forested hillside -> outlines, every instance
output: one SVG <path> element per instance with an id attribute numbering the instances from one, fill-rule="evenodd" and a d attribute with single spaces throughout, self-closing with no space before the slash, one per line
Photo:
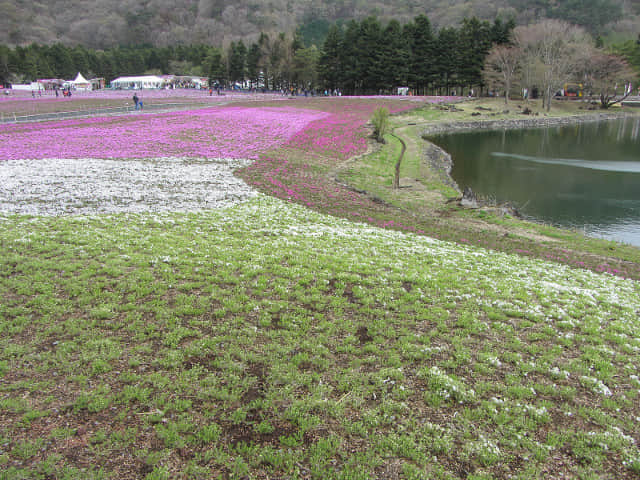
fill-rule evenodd
<path id="1" fill-rule="evenodd" d="M 463 18 L 477 17 L 481 19 L 492 20 L 497 17 L 508 19 L 512 18 L 519 24 L 527 24 L 544 17 L 558 18 L 583 26 L 593 34 L 605 35 L 611 32 L 630 35 L 640 27 L 640 3 L 633 0 L 387 0 L 239 0 L 232 2 L 220 0 L 119 0 L 108 2 L 92 0 L 1 0 L 0 5 L 0 43 L 12 46 L 33 43 L 50 44 L 58 42 L 95 48 L 102 48 L 120 45 L 147 44 L 162 46 L 197 44 L 225 45 L 241 39 L 246 42 L 255 41 L 261 33 L 292 32 L 299 27 L 306 42 L 319 44 L 333 22 L 375 15 L 385 22 L 393 18 L 403 23 L 420 14 L 426 14 L 437 28 L 459 24 Z"/>

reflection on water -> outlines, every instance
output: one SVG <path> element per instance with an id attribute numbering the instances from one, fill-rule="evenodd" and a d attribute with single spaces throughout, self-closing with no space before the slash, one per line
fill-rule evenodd
<path id="1" fill-rule="evenodd" d="M 563 127 L 462 133 L 436 136 L 432 140 L 450 153 L 455 163 L 451 174 L 461 187 L 469 186 L 477 193 L 494 198 L 500 202 L 510 201 L 518 205 L 524 215 L 534 219 L 567 227 L 578 228 L 592 235 L 615 239 L 640 246 L 640 118 L 628 118 L 623 120 L 589 123 Z"/>
<path id="2" fill-rule="evenodd" d="M 493 157 L 504 157 L 535 162 L 539 163 L 557 165 L 564 165 L 579 168 L 584 168 L 608 171 L 623 172 L 640 173 L 640 162 L 628 161 L 595 161 L 591 160 L 587 161 L 581 159 L 543 158 L 525 155 L 513 154 L 502 152 L 490 152 Z"/>

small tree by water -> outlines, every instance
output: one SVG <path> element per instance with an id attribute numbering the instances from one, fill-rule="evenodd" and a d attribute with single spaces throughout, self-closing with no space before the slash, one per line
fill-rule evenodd
<path id="1" fill-rule="evenodd" d="M 376 140 L 380 143 L 385 143 L 384 136 L 389 130 L 389 110 L 384 107 L 380 107 L 375 110 L 373 114 L 372 121 L 374 128 L 374 136 Z"/>

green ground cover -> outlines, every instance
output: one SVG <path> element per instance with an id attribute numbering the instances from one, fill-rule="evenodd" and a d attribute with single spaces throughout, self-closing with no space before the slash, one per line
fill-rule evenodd
<path id="1" fill-rule="evenodd" d="M 640 382 L 637 371 L 640 342 L 636 335 L 640 300 L 637 282 L 554 264 L 347 222 L 265 196 L 218 213 L 43 218 L 14 216 L 1 231 L 0 320 L 0 478 L 507 478 L 623 478 L 640 471 L 640 452 L 637 448 Z"/>
<path id="2" fill-rule="evenodd" d="M 399 193 L 389 189 L 398 146 L 392 139 L 381 149 L 353 161 L 349 153 L 365 133 L 358 127 L 376 102 L 337 99 L 273 104 L 333 111 L 336 115 L 238 173 L 252 185 L 269 194 L 225 210 L 196 213 L 91 215 L 50 218 L 23 216 L 3 217 L 0 238 L 0 479 L 79 479 L 429 479 L 634 478 L 640 475 L 640 379 L 638 375 L 640 297 L 638 275 L 638 249 L 584 238 L 574 233 L 526 223 L 487 210 L 470 212 L 443 201 L 452 193 L 423 161 L 418 125 L 410 126 L 396 118 L 395 131 L 408 145 Z M 328 138 L 339 138 L 314 149 L 310 146 Z M 413 116 L 430 115 L 430 106 Z M 350 117 L 341 114 L 351 104 Z"/>

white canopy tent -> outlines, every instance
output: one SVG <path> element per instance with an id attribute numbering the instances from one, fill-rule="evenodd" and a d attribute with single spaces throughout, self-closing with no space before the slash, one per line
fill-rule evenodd
<path id="1" fill-rule="evenodd" d="M 125 89 L 129 88 L 136 89 L 140 89 L 163 88 L 166 82 L 163 78 L 153 75 L 149 75 L 145 76 L 129 76 L 119 77 L 110 82 L 111 88 L 120 88 Z"/>
<path id="2" fill-rule="evenodd" d="M 75 79 L 71 82 L 70 83 L 74 86 L 76 90 L 91 90 L 92 86 L 91 82 L 87 81 L 79 71 Z"/>
<path id="3" fill-rule="evenodd" d="M 11 89 L 15 90 L 28 91 L 34 91 L 45 90 L 44 85 L 39 82 L 32 82 L 28 84 L 12 84 Z"/>

